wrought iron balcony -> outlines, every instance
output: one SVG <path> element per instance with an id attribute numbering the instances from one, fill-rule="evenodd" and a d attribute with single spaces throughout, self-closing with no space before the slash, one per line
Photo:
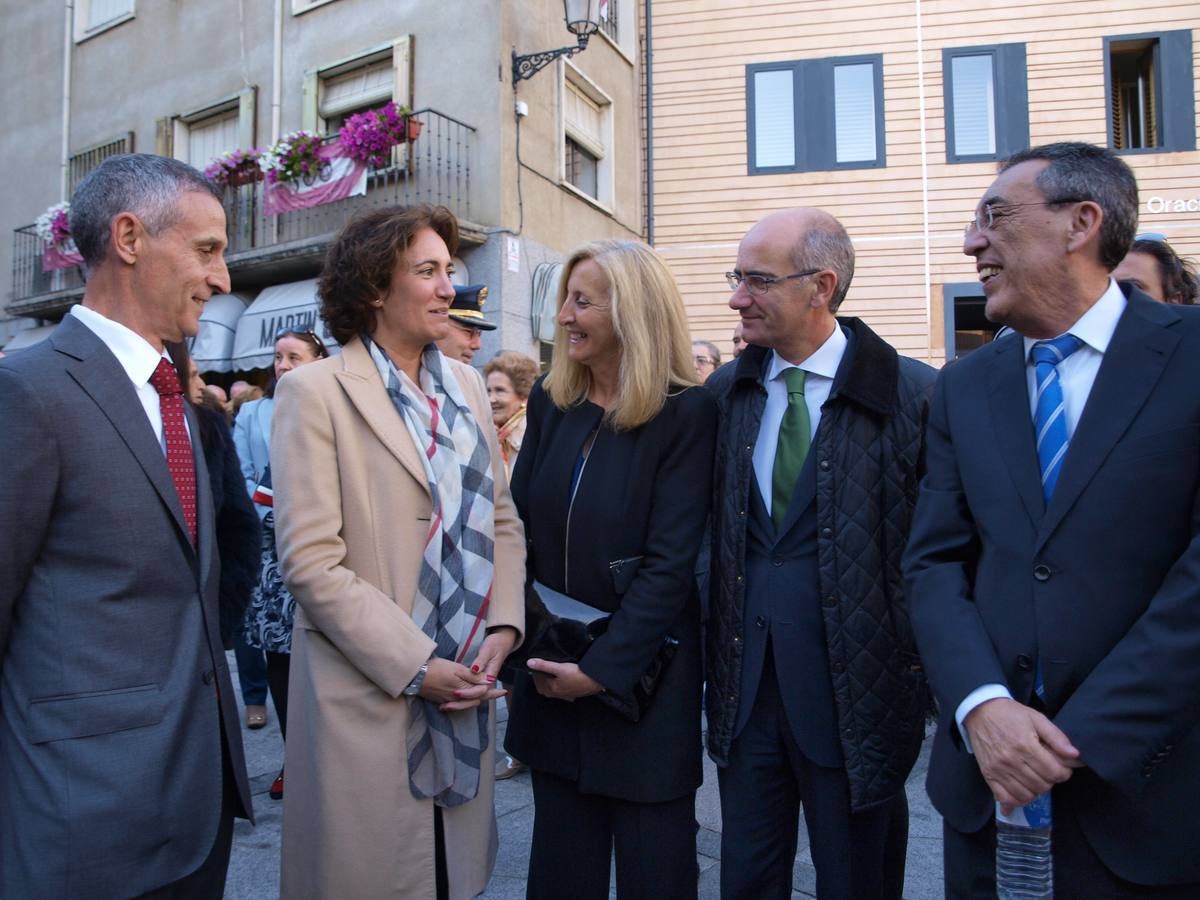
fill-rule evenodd
<path id="1" fill-rule="evenodd" d="M 395 148 L 388 166 L 368 169 L 366 195 L 269 217 L 263 216 L 263 181 L 224 189 L 229 241 L 227 259 L 234 286 L 267 283 L 312 275 L 303 271 L 317 265 L 330 238 L 354 213 L 367 208 L 424 203 L 447 206 L 460 220 L 471 221 L 470 182 L 475 128 L 434 109 L 418 109 L 411 117 L 422 123 L 420 136 Z M 81 293 L 83 281 L 79 268 L 47 273 L 42 272 L 42 244 L 32 224 L 14 230 L 11 312 L 17 315 L 55 316 L 65 310 Z"/>

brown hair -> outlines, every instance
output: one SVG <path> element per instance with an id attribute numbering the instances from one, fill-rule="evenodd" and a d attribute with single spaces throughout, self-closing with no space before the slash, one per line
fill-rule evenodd
<path id="1" fill-rule="evenodd" d="M 398 257 L 406 251 L 414 234 L 424 228 L 430 228 L 443 239 L 452 257 L 458 251 L 458 224 L 453 214 L 443 206 L 418 205 L 410 207 L 392 207 L 368 211 L 353 218 L 334 239 L 327 252 L 318 286 L 321 316 L 330 334 L 341 344 L 372 331 L 375 323 L 376 311 L 372 304 L 388 291 Z"/>
<path id="2" fill-rule="evenodd" d="M 515 351 L 502 351 L 495 356 L 484 366 L 483 373 L 485 378 L 493 372 L 499 372 L 507 376 L 512 383 L 515 392 L 523 401 L 527 399 L 539 374 L 539 363 L 526 354 Z"/>

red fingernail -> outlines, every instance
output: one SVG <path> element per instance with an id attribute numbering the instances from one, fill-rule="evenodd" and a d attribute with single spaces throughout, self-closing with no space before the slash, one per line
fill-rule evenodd
<path id="1" fill-rule="evenodd" d="M 492 683 L 496 682 L 497 679 L 495 675 L 488 674 L 486 677 L 487 681 Z"/>
<path id="2" fill-rule="evenodd" d="M 478 673 L 480 670 L 478 665 L 473 665 L 470 670 L 474 673 Z"/>

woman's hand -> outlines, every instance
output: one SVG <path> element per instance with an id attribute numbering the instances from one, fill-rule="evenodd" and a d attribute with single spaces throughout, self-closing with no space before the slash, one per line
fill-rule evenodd
<path id="1" fill-rule="evenodd" d="M 434 656 L 429 662 L 428 671 L 419 691 L 419 696 L 429 701 L 438 703 L 441 710 L 447 712 L 469 709 L 479 706 L 482 702 L 504 696 L 506 692 L 495 687 L 496 678 L 494 674 L 487 674 L 482 671 Z"/>
<path id="2" fill-rule="evenodd" d="M 515 627 L 506 625 L 496 627 L 487 634 L 472 665 L 472 670 L 490 677 L 490 683 L 494 683 L 505 660 L 512 650 L 518 638 L 518 633 Z"/>
<path id="3" fill-rule="evenodd" d="M 594 695 L 605 690 L 604 686 L 586 674 L 574 663 L 558 663 L 531 657 L 526 664 L 531 671 L 536 690 L 544 697 L 569 701 Z"/>

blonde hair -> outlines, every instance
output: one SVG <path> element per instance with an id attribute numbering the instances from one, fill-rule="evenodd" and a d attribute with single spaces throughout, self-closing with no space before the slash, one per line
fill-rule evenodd
<path id="1" fill-rule="evenodd" d="M 659 255 L 644 243 L 628 240 L 603 240 L 589 243 L 575 250 L 565 264 L 557 294 L 556 309 L 561 310 L 567 294 L 567 283 L 574 268 L 585 260 L 593 260 L 607 279 L 610 314 L 620 349 L 617 398 L 605 418 L 615 430 L 632 430 L 650 421 L 661 411 L 672 389 L 698 384 L 683 301 L 673 276 Z M 588 368 L 568 358 L 568 337 L 556 320 L 554 352 L 543 386 L 558 409 L 566 409 L 585 401 L 592 381 Z"/>

